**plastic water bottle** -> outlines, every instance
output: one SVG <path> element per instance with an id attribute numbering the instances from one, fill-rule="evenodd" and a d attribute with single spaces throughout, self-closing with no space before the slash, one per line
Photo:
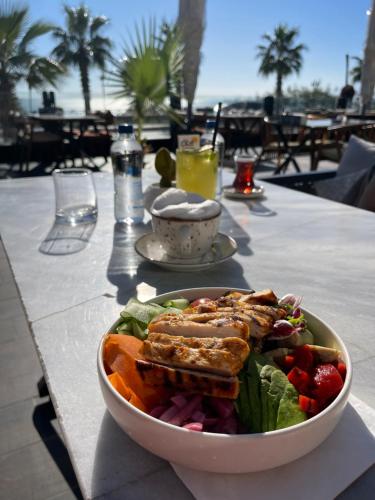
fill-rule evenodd
<path id="1" fill-rule="evenodd" d="M 216 136 L 215 150 L 217 151 L 218 155 L 218 173 L 217 177 L 216 198 L 220 198 L 222 193 L 223 181 L 223 175 L 222 171 L 224 162 L 225 141 L 222 135 L 218 132 Z M 211 144 L 213 143 L 214 130 L 215 126 L 215 120 L 207 120 L 204 134 L 201 137 L 201 146 Z"/>
<path id="2" fill-rule="evenodd" d="M 142 178 L 143 156 L 142 148 L 135 138 L 133 131 L 133 126 L 128 124 L 123 124 L 118 127 L 119 138 L 111 145 L 111 155 L 114 177 L 114 208 L 115 218 L 117 222 L 129 224 L 138 224 L 142 222 L 144 215 L 144 209 L 142 189 Z"/>

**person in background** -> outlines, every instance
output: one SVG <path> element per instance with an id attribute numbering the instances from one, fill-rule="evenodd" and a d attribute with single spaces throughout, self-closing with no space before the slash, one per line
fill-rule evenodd
<path id="1" fill-rule="evenodd" d="M 345 85 L 341 90 L 340 95 L 338 99 L 336 107 L 339 109 L 345 109 L 350 106 L 355 93 L 354 87 L 351 85 Z"/>

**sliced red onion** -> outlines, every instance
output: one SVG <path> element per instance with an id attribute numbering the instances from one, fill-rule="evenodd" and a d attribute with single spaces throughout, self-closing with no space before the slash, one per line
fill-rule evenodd
<path id="1" fill-rule="evenodd" d="M 170 422 L 171 419 L 178 413 L 180 409 L 177 406 L 173 405 L 160 415 L 159 419 L 166 422 Z"/>
<path id="2" fill-rule="evenodd" d="M 179 408 L 181 408 L 185 406 L 187 402 L 187 398 L 183 395 L 181 394 L 177 394 L 170 399 L 172 403 L 176 405 Z"/>
<path id="3" fill-rule="evenodd" d="M 206 416 L 202 411 L 198 410 L 196 410 L 192 415 L 192 420 L 195 420 L 193 421 L 203 423 L 205 420 Z"/>
<path id="4" fill-rule="evenodd" d="M 237 434 L 238 428 L 238 424 L 237 420 L 234 415 L 232 415 L 226 419 L 219 421 L 219 422 L 214 429 L 214 432 L 229 434 Z"/>
<path id="5" fill-rule="evenodd" d="M 299 308 L 299 307 L 302 302 L 302 296 L 295 296 L 295 301 L 293 307 L 294 309 Z"/>
<path id="6" fill-rule="evenodd" d="M 186 424 L 182 427 L 189 430 L 201 432 L 203 429 L 203 424 L 200 422 L 193 422 Z"/>
<path id="7" fill-rule="evenodd" d="M 202 395 L 196 395 L 181 409 L 179 409 L 178 413 L 173 416 L 169 421 L 171 424 L 179 426 L 184 422 L 188 420 L 201 403 L 202 401 Z"/>
<path id="8" fill-rule="evenodd" d="M 278 301 L 279 305 L 289 305 L 293 307 L 293 310 L 299 307 L 302 301 L 302 297 L 300 296 L 295 295 L 291 294 L 288 294 L 284 296 Z"/>
<path id="9" fill-rule="evenodd" d="M 217 424 L 219 420 L 218 418 L 214 417 L 209 417 L 205 418 L 205 419 L 203 423 L 205 428 L 206 427 L 211 427 Z"/>
<path id="10" fill-rule="evenodd" d="M 151 416 L 155 418 L 159 418 L 167 409 L 167 406 L 163 405 L 161 406 L 157 406 L 152 409 L 150 413 Z"/>
<path id="11" fill-rule="evenodd" d="M 234 406 L 232 401 L 227 399 L 211 397 L 210 400 L 210 404 L 216 412 L 220 417 L 225 418 L 229 417 L 233 412 L 234 410 Z"/>
<path id="12" fill-rule="evenodd" d="M 280 299 L 279 300 L 279 305 L 294 305 L 296 297 L 292 294 L 286 294 Z"/>
<path id="13" fill-rule="evenodd" d="M 267 339 L 272 340 L 284 339 L 290 337 L 295 332 L 295 328 L 289 321 L 285 320 L 278 320 L 274 323 L 273 327 L 273 331 L 267 338 Z"/>
<path id="14" fill-rule="evenodd" d="M 299 307 L 294 310 L 292 315 L 294 319 L 296 319 L 300 317 L 302 313 L 300 308 Z"/>

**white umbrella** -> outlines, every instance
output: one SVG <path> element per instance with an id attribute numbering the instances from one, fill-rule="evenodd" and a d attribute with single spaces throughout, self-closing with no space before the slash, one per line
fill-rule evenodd
<path id="1" fill-rule="evenodd" d="M 192 108 L 198 77 L 201 55 L 200 51 L 205 27 L 205 0 L 179 0 L 179 13 L 177 22 L 180 28 L 185 49 L 184 50 L 183 81 L 184 95 L 188 102 L 188 123 L 190 128 Z"/>
<path id="2" fill-rule="evenodd" d="M 373 97 L 375 81 L 375 0 L 373 0 L 372 7 L 368 22 L 368 27 L 367 38 L 364 53 L 364 57 L 362 66 L 361 83 L 362 113 L 369 108 Z"/>

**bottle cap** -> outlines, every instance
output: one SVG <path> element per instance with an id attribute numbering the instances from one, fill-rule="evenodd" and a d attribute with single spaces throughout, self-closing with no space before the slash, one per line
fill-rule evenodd
<path id="1" fill-rule="evenodd" d="M 128 133 L 133 133 L 133 125 L 129 124 L 120 124 L 118 127 L 118 133 L 122 134 L 125 133 L 130 134 Z"/>
<path id="2" fill-rule="evenodd" d="M 206 128 L 209 129 L 214 129 L 215 127 L 215 120 L 208 119 L 207 121 L 206 119 Z"/>

